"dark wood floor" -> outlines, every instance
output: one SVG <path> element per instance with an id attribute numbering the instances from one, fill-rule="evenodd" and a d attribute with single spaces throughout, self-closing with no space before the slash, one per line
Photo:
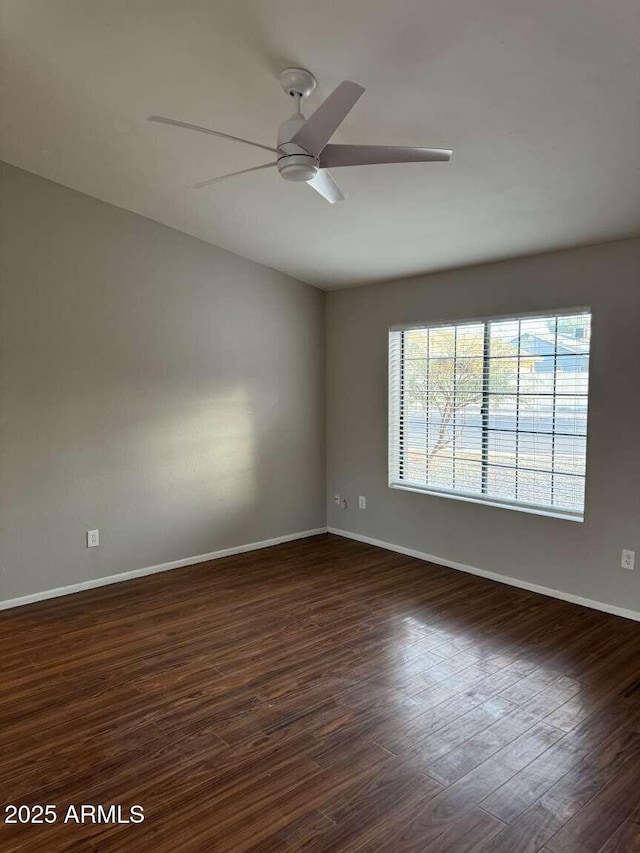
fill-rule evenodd
<path id="1" fill-rule="evenodd" d="M 59 821 L 50 825 L 0 825 L 1 851 L 172 851 L 422 851 L 456 853 L 628 853 L 640 850 L 640 625 L 336 537 L 326 535 L 0 613 L 2 691 L 0 697 L 0 780 L 3 804 L 56 804 Z M 61 823 L 69 805 L 98 804 L 143 805 L 146 820 L 141 824 L 104 825 Z"/>

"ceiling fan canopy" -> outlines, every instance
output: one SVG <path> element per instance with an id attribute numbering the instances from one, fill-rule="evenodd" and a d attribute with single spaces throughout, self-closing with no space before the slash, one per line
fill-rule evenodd
<path id="1" fill-rule="evenodd" d="M 227 139 L 271 152 L 277 156 L 274 161 L 200 182 L 193 186 L 200 188 L 240 175 L 275 167 L 284 180 L 306 183 L 331 204 L 343 200 L 344 196 L 328 170 L 334 167 L 419 162 L 443 162 L 451 159 L 452 151 L 448 149 L 396 146 L 358 145 L 338 145 L 329 143 L 331 138 L 365 91 L 364 87 L 351 81 L 342 81 L 307 119 L 301 113 L 301 101 L 313 92 L 317 84 L 314 76 L 306 69 L 290 68 L 281 73 L 280 80 L 284 90 L 296 101 L 295 113 L 279 125 L 276 148 L 197 125 L 157 115 L 150 116 L 148 121 L 170 125 Z"/>

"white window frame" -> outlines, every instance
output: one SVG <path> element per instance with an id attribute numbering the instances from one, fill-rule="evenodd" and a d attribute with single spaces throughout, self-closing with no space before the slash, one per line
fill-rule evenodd
<path id="1" fill-rule="evenodd" d="M 586 459 L 585 464 L 585 500 L 582 511 L 575 511 L 564 508 L 501 498 L 428 485 L 424 485 L 400 478 L 401 431 L 401 411 L 402 401 L 401 386 L 402 355 L 400 351 L 400 332 L 405 331 L 467 325 L 543 317 L 558 318 L 588 313 L 592 321 L 591 306 L 582 307 L 466 318 L 453 318 L 432 322 L 404 323 L 392 324 L 389 328 L 388 395 L 388 484 L 389 488 L 507 509 L 583 523 L 586 504 Z M 587 424 L 585 438 L 588 445 L 589 400 L 591 396 L 591 355 L 593 336 L 591 328 L 589 352 L 589 380 L 586 398 L 587 402 Z"/>

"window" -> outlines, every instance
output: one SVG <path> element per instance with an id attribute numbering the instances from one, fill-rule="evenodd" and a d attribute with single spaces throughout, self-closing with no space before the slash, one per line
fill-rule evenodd
<path id="1" fill-rule="evenodd" d="M 591 312 L 582 309 L 565 313 L 476 320 L 445 324 L 393 327 L 390 332 L 389 486 L 583 520 L 584 504 L 589 357 L 591 330 Z"/>

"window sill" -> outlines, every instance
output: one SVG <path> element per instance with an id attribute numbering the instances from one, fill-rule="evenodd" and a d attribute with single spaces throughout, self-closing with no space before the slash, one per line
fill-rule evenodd
<path id="1" fill-rule="evenodd" d="M 407 481 L 390 481 L 388 484 L 389 488 L 461 501 L 510 510 L 575 522 L 584 523 L 584 515 L 561 510 L 540 505 L 527 504 L 483 498 L 476 495 L 461 492 L 455 493 L 446 490 L 433 487 L 427 487 Z"/>

